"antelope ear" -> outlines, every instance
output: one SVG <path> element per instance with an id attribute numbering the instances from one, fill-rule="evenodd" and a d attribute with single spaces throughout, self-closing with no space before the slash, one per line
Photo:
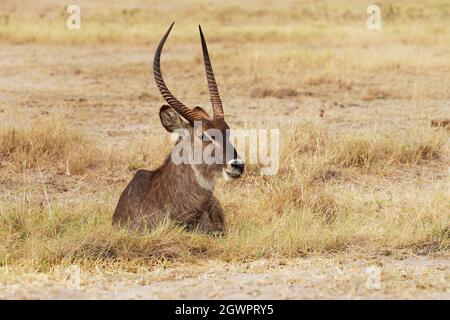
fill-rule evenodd
<path id="1" fill-rule="evenodd" d="M 167 105 L 163 105 L 160 109 L 159 115 L 160 117 L 161 122 L 164 127 L 168 132 L 172 132 L 176 130 L 176 129 L 180 129 L 185 127 L 185 123 L 184 122 L 175 110 L 171 107 Z"/>
<path id="2" fill-rule="evenodd" d="M 210 117 L 206 111 L 202 108 L 198 106 L 197 106 L 192 110 L 194 111 L 198 114 L 203 118 L 209 120 L 210 118 Z"/>

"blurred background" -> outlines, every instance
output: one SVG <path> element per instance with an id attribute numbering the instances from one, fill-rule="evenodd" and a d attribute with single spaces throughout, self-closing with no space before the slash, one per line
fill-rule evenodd
<path id="1" fill-rule="evenodd" d="M 164 50 L 162 67 L 169 86 L 180 99 L 191 105 L 208 103 L 208 99 L 201 58 L 198 24 L 202 24 L 210 49 L 211 57 L 221 91 L 231 116 L 235 117 L 256 114 L 256 118 L 267 119 L 267 111 L 277 107 L 277 115 L 291 115 L 306 105 L 305 115 L 313 108 L 353 105 L 359 106 L 392 99 L 398 99 L 396 106 L 410 107 L 411 98 L 419 108 L 424 107 L 423 99 L 441 100 L 450 98 L 450 57 L 450 2 L 441 0 L 418 1 L 377 1 L 381 11 L 381 30 L 369 30 L 366 25 L 369 16 L 366 11 L 371 2 L 357 0 L 335 1 L 202 1 L 198 0 L 176 1 L 103 1 L 81 0 L 74 2 L 81 10 L 81 30 L 69 30 L 66 26 L 68 2 L 46 0 L 37 2 L 29 0 L 9 1 L 2 0 L 0 6 L 1 84 L 5 99 L 15 104 L 24 104 L 23 89 L 27 89 L 37 105 L 48 99 L 45 107 L 55 106 L 55 97 L 73 98 L 78 105 L 98 106 L 105 105 L 136 109 L 136 104 L 161 102 L 151 76 L 151 61 L 158 41 L 172 21 L 177 21 Z M 371 115 L 366 124 L 374 124 Z"/>

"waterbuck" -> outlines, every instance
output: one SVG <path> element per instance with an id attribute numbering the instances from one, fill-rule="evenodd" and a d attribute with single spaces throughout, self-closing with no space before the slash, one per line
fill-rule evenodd
<path id="1" fill-rule="evenodd" d="M 184 130 L 188 137 L 188 143 L 191 148 L 185 148 L 183 156 L 188 160 L 181 163 L 174 163 L 172 153 L 167 158 L 161 167 L 153 171 L 139 170 L 134 176 L 121 195 L 113 216 L 113 224 L 126 225 L 135 228 L 146 227 L 150 229 L 157 225 L 167 217 L 191 229 L 196 229 L 207 233 L 222 234 L 225 228 L 223 210 L 219 202 L 213 194 L 215 180 L 218 175 L 223 174 L 226 179 L 235 179 L 240 177 L 244 170 L 244 164 L 231 144 L 229 134 L 229 125 L 225 122 L 223 109 L 209 56 L 205 39 L 201 27 L 199 28 L 207 80 L 212 105 L 213 115 L 212 119 L 202 107 L 189 108 L 177 99 L 168 89 L 163 79 L 160 67 L 160 58 L 163 47 L 174 23 L 172 23 L 157 47 L 153 63 L 153 73 L 158 88 L 168 105 L 163 105 L 159 112 L 160 120 L 164 128 L 169 132 Z M 214 158 L 219 160 L 212 163 L 194 162 L 194 155 L 196 151 L 202 152 L 213 147 Z M 212 135 L 208 132 L 214 131 L 220 133 Z M 196 150 L 193 146 L 200 146 Z"/>

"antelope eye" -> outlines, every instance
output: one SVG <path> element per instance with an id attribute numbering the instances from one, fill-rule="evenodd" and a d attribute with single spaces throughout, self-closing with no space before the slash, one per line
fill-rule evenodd
<path id="1" fill-rule="evenodd" d="M 215 137 L 214 136 L 210 136 L 210 135 L 204 132 L 203 134 L 202 132 L 202 140 L 205 141 L 214 141 L 215 139 Z"/>

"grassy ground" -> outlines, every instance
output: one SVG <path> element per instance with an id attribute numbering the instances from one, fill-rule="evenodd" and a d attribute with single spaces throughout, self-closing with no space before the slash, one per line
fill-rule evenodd
<path id="1" fill-rule="evenodd" d="M 429 1 L 427 5 L 410 1 L 381 1 L 382 31 L 367 30 L 365 1 L 271 2 L 242 4 L 233 1 L 212 5 L 199 1 L 149 3 L 135 0 L 125 4 L 113 1 L 107 7 L 96 1 L 79 1 L 82 18 L 81 31 L 66 30 L 64 6 L 53 1 L 32 1 L 0 2 L 0 173 L 0 264 L 4 274 L 41 273 L 50 274 L 76 263 L 87 272 L 98 267 L 113 273 L 141 271 L 165 264 L 194 264 L 208 260 L 238 264 L 260 259 L 293 259 L 306 256 L 371 258 L 385 256 L 403 257 L 411 255 L 439 256 L 448 261 L 450 213 L 448 165 L 450 160 L 448 128 L 430 128 L 432 118 L 450 118 L 450 24 L 450 5 L 445 1 Z M 207 38 L 228 121 L 232 128 L 258 127 L 281 128 L 281 167 L 274 177 L 260 177 L 257 167 L 249 167 L 242 180 L 227 184 L 220 182 L 215 192 L 226 210 L 227 236 L 217 239 L 184 231 L 169 222 L 152 232 L 132 233 L 111 227 L 111 218 L 118 196 L 137 168 L 155 168 L 170 151 L 169 138 L 159 124 L 157 111 L 162 102 L 151 77 L 151 60 L 157 41 L 173 19 L 177 22 L 163 54 L 162 65 L 169 87 L 187 105 L 209 105 L 196 25 L 201 22 Z"/>

